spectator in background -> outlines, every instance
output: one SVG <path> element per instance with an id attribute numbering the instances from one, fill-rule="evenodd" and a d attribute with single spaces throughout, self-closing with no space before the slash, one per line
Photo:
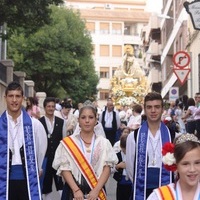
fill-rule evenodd
<path id="1" fill-rule="evenodd" d="M 41 184 L 44 200 L 50 200 L 52 199 L 52 195 L 53 187 L 53 182 L 55 183 L 56 189 L 60 195 L 61 196 L 62 191 L 63 187 L 63 183 L 62 178 L 56 175 L 56 170 L 52 168 L 53 159 L 54 159 L 55 152 L 61 140 L 65 137 L 66 137 L 66 124 L 64 120 L 54 115 L 55 107 L 56 105 L 55 98 L 51 97 L 48 97 L 44 99 L 43 105 L 45 112 L 45 116 L 39 119 L 41 123 L 42 123 L 44 127 L 46 132 L 46 136 L 48 141 L 48 145 L 47 150 L 43 164 L 44 174 L 44 179 Z"/>
<path id="2" fill-rule="evenodd" d="M 34 117 L 37 119 L 41 118 L 40 117 L 40 108 L 39 108 L 37 99 L 33 97 L 27 97 L 26 102 L 26 110 L 29 115 L 29 116 Z"/>
<path id="3" fill-rule="evenodd" d="M 83 105 L 83 103 L 78 103 L 77 109 L 74 111 L 74 115 L 78 120 L 79 115 L 79 111 L 80 109 Z"/>
<path id="4" fill-rule="evenodd" d="M 130 129 L 127 127 L 123 127 L 121 131 L 121 134 L 118 141 L 114 144 L 113 148 L 116 153 L 118 153 L 119 152 L 121 148 L 120 147 L 120 138 L 124 135 L 128 135 L 130 133 Z"/>
<path id="5" fill-rule="evenodd" d="M 187 95 L 183 95 L 182 98 L 183 107 L 183 111 L 186 112 L 188 108 L 188 96 Z"/>
<path id="6" fill-rule="evenodd" d="M 61 102 L 59 98 L 55 98 L 56 105 L 55 109 L 58 111 L 60 111 L 62 109 Z"/>
<path id="7" fill-rule="evenodd" d="M 182 118 L 183 118 L 184 114 L 183 108 L 183 104 L 181 101 L 180 104 L 179 102 L 175 111 L 174 121 L 177 122 L 178 122 L 179 126 L 180 133 L 186 133 L 185 123 L 184 122 Z"/>
<path id="8" fill-rule="evenodd" d="M 120 140 L 120 149 L 118 153 L 117 152 L 118 161 L 119 159 L 118 164 L 115 165 L 115 172 L 113 176 L 113 178 L 117 181 L 116 196 L 116 200 L 129 200 L 131 195 L 132 185 L 131 181 L 128 179 L 126 171 L 126 143 L 128 135 L 124 133 L 121 137 Z"/>
<path id="9" fill-rule="evenodd" d="M 102 111 L 98 104 L 98 101 L 97 100 L 93 101 L 94 108 L 95 106 L 97 109 L 97 119 L 99 119 L 99 115 L 100 115 Z"/>
<path id="10" fill-rule="evenodd" d="M 196 105 L 197 109 L 196 109 L 194 114 L 195 126 L 197 136 L 200 140 L 200 93 L 197 93 L 195 94 L 196 98 L 195 96 Z"/>
<path id="11" fill-rule="evenodd" d="M 185 114 L 182 119 L 185 121 L 186 125 L 186 132 L 189 133 L 193 133 L 194 135 L 195 131 L 195 125 L 194 114 L 197 108 L 195 105 L 195 100 L 193 98 L 189 98 L 187 103 L 188 107 L 188 108 Z"/>
<path id="12" fill-rule="evenodd" d="M 141 124 L 142 120 L 142 118 L 141 114 L 143 109 L 141 105 L 139 104 L 135 104 L 132 109 L 132 113 L 133 113 L 129 120 L 128 124 L 126 125 L 131 129 L 129 130 L 133 131 L 139 128 Z"/>
<path id="13" fill-rule="evenodd" d="M 175 113 L 176 106 L 175 102 L 170 102 L 170 105 L 168 111 L 168 116 L 170 116 L 173 120 Z"/>
<path id="14" fill-rule="evenodd" d="M 66 124 L 67 134 L 68 135 L 74 134 L 73 133 L 76 127 L 77 122 L 77 118 L 75 117 L 73 113 L 71 113 L 71 108 L 72 110 L 71 104 L 67 103 L 68 102 L 64 102 L 61 104 L 62 108 L 61 111 L 56 111 L 54 112 L 55 116 L 59 117 L 65 120 Z"/>
<path id="15" fill-rule="evenodd" d="M 112 100 L 109 100 L 105 109 L 101 114 L 99 117 L 99 121 L 100 121 L 104 129 L 105 135 L 106 133 L 106 138 L 111 142 L 112 146 L 113 146 L 116 140 L 116 133 L 120 126 L 120 120 L 118 112 L 114 111 L 114 105 Z"/>

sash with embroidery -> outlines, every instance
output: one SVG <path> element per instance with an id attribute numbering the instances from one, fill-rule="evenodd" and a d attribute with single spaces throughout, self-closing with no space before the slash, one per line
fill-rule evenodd
<path id="1" fill-rule="evenodd" d="M 167 186 L 163 186 L 157 189 L 155 189 L 155 193 L 156 191 L 158 198 L 159 196 L 159 200 L 173 200 L 177 199 L 175 198 L 174 189 L 173 187 L 172 189 L 170 185 L 165 185 Z"/>
<path id="2" fill-rule="evenodd" d="M 146 187 L 147 167 L 148 163 L 147 162 L 148 155 L 147 154 L 147 150 L 148 130 L 148 126 L 147 122 L 144 122 L 140 129 L 138 131 L 136 150 L 135 163 L 136 161 L 135 168 L 135 175 L 134 179 L 135 181 L 133 195 L 133 199 L 136 200 L 142 200 L 146 199 Z M 160 169 L 159 182 L 159 186 L 170 184 L 172 181 L 172 173 L 166 170 L 162 163 L 162 167 Z M 167 142 L 171 142 L 171 138 L 170 133 L 167 127 L 161 121 L 160 129 L 161 135 L 162 145 Z"/>
<path id="3" fill-rule="evenodd" d="M 41 200 L 40 186 L 39 184 L 38 169 L 36 161 L 35 146 L 34 138 L 33 134 L 32 123 L 31 119 L 27 113 L 24 109 L 22 109 L 23 119 L 24 144 L 25 166 L 26 170 L 27 184 L 29 199 L 32 200 Z M 0 164 L 1 168 L 0 173 L 0 199 L 3 199 L 8 200 L 8 193 L 9 187 L 8 189 L 9 181 L 9 148 L 8 144 L 9 136 L 8 138 L 9 132 L 8 133 L 9 127 L 9 123 L 8 123 L 6 111 L 1 115 L 0 120 Z"/>
<path id="4" fill-rule="evenodd" d="M 62 140 L 62 143 L 72 157 L 73 157 L 76 164 L 79 169 L 86 180 L 89 186 L 93 189 L 97 184 L 97 178 L 92 167 L 85 157 L 82 152 L 71 137 L 67 137 Z M 101 200 L 106 200 L 106 195 L 104 190 L 102 188 L 98 196 L 98 198 Z"/>

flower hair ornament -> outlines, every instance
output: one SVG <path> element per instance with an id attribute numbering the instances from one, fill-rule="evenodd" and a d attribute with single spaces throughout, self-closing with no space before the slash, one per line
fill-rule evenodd
<path id="1" fill-rule="evenodd" d="M 165 169 L 167 169 L 169 171 L 176 171 L 177 167 L 176 165 L 176 161 L 174 157 L 174 149 L 175 145 L 173 143 L 167 142 L 167 144 L 166 142 L 162 148 L 162 161 L 164 165 Z"/>
<path id="2" fill-rule="evenodd" d="M 200 142 L 197 137 L 193 134 L 185 133 L 187 134 L 181 134 L 176 141 L 175 144 L 169 142 L 165 143 L 163 147 L 162 148 L 162 161 L 164 165 L 165 168 L 169 171 L 176 171 L 177 167 L 176 163 L 176 159 L 174 157 L 174 150 L 175 146 L 185 142 L 190 141 L 200 143 Z"/>

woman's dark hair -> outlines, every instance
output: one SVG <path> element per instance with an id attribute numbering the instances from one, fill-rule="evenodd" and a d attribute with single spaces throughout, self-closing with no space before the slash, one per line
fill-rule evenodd
<path id="1" fill-rule="evenodd" d="M 141 113 L 143 109 L 141 105 L 139 104 L 135 104 L 132 108 L 132 110 L 136 112 L 137 113 L 141 114 Z"/>
<path id="2" fill-rule="evenodd" d="M 72 108 L 72 105 L 70 103 L 66 102 L 62 102 L 61 104 L 62 108 Z"/>
<path id="3" fill-rule="evenodd" d="M 33 105 L 35 105 L 35 101 L 34 97 L 27 97 L 26 101 L 28 101 L 29 99 L 30 105 L 27 104 L 26 107 L 26 111 L 30 109 L 32 109 Z"/>
<path id="4" fill-rule="evenodd" d="M 126 143 L 128 135 L 122 135 L 120 138 L 120 147 L 122 148 L 126 148 Z"/>
<path id="5" fill-rule="evenodd" d="M 189 98 L 187 102 L 187 105 L 190 106 L 195 106 L 195 102 L 194 98 Z"/>

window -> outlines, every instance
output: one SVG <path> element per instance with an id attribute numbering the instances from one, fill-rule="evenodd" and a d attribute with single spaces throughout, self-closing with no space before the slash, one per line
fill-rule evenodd
<path id="1" fill-rule="evenodd" d="M 95 22 L 87 22 L 86 25 L 87 30 L 91 33 L 95 33 Z"/>
<path id="2" fill-rule="evenodd" d="M 107 90 L 101 90 L 100 93 L 100 100 L 107 100 L 109 97 L 109 91 Z"/>
<path id="3" fill-rule="evenodd" d="M 112 26 L 112 34 L 119 35 L 123 34 L 122 33 L 122 24 L 118 23 L 113 23 Z"/>
<path id="4" fill-rule="evenodd" d="M 100 23 L 100 34 L 109 34 L 109 23 Z"/>
<path id="5" fill-rule="evenodd" d="M 113 67 L 112 70 L 112 76 L 114 76 L 114 74 L 117 69 L 117 67 Z"/>
<path id="6" fill-rule="evenodd" d="M 130 35 L 131 33 L 131 27 L 129 26 L 125 26 L 124 29 L 124 35 Z"/>
<path id="7" fill-rule="evenodd" d="M 115 57 L 122 57 L 122 46 L 120 45 L 113 45 L 112 48 L 112 56 Z"/>
<path id="8" fill-rule="evenodd" d="M 100 78 L 109 78 L 109 67 L 100 67 Z"/>
<path id="9" fill-rule="evenodd" d="M 100 45 L 100 56 L 109 56 L 109 45 Z"/>

